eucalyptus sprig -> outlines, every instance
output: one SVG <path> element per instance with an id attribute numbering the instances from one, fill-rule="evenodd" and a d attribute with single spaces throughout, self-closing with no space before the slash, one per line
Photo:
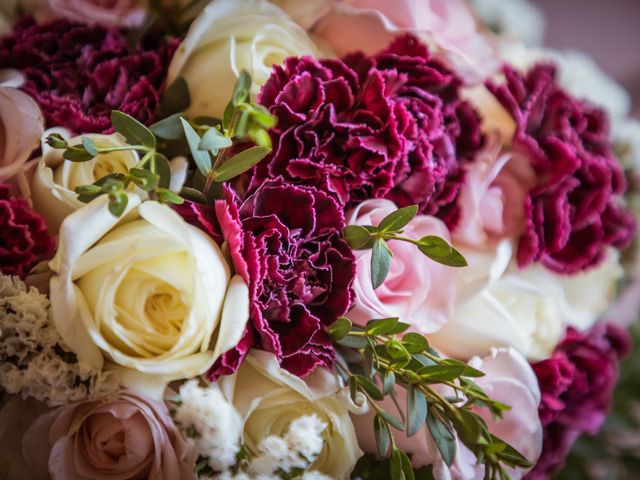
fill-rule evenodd
<path id="1" fill-rule="evenodd" d="M 454 267 L 465 267 L 467 263 L 463 256 L 445 240 L 438 236 L 428 235 L 418 239 L 410 238 L 402 235 L 403 229 L 418 214 L 418 205 L 411 205 L 397 210 L 388 215 L 376 226 L 347 225 L 344 230 L 344 236 L 351 247 L 357 250 L 372 249 L 371 266 L 371 277 L 373 288 L 378 288 L 384 281 L 388 273 L 393 254 L 387 243 L 391 240 L 407 242 L 413 244 L 427 257 L 441 264 Z"/>
<path id="2" fill-rule="evenodd" d="M 73 162 L 84 162 L 92 160 L 99 155 L 119 151 L 134 151 L 142 155 L 136 165 L 125 173 L 112 173 L 101 178 L 92 184 L 79 186 L 75 188 L 79 201 L 88 202 L 102 195 L 107 195 L 109 199 L 108 209 L 113 215 L 119 217 L 125 210 L 128 203 L 128 198 L 125 192 L 129 185 L 133 184 L 147 192 L 150 197 L 164 203 L 180 204 L 184 201 L 180 196 L 169 190 L 171 175 L 170 165 L 166 156 L 157 151 L 157 140 L 151 130 L 134 118 L 121 111 L 113 110 L 111 114 L 112 125 L 116 132 L 125 137 L 127 145 L 99 147 L 90 136 L 83 136 L 80 144 L 71 145 L 59 134 L 50 134 L 46 140 L 47 144 L 56 149 L 64 149 L 63 158 Z"/>
<path id="3" fill-rule="evenodd" d="M 396 318 L 370 320 L 364 328 L 353 326 L 347 318 L 342 317 L 328 330 L 332 340 L 338 345 L 358 351 L 357 361 L 347 361 L 341 358 L 337 363 L 338 371 L 348 384 L 352 398 L 356 402 L 358 392 L 365 396 L 376 413 L 374 417 L 374 430 L 379 458 L 388 460 L 392 480 L 415 479 L 409 456 L 397 447 L 392 430 L 405 431 L 410 438 L 426 425 L 446 465 L 451 466 L 456 454 L 456 437 L 474 453 L 479 462 L 485 465 L 485 478 L 491 480 L 510 478 L 505 467 L 530 467 L 528 460 L 505 442 L 490 433 L 485 421 L 472 407 L 487 408 L 493 417 L 498 418 L 510 407 L 490 398 L 473 379 L 484 376 L 482 372 L 458 360 L 441 358 L 430 346 L 426 337 L 416 333 L 409 333 L 399 336 L 410 327 Z M 397 416 L 383 409 L 378 402 L 388 396 L 392 399 L 398 412 Z M 396 389 L 397 385 L 407 390 L 407 401 L 404 408 L 397 402 Z M 446 396 L 434 386 L 443 386 L 451 392 Z"/>

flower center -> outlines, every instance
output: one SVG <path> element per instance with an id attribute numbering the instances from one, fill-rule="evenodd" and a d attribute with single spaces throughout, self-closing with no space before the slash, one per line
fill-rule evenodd
<path id="1" fill-rule="evenodd" d="M 92 173 L 95 180 L 98 180 L 110 174 L 117 173 L 126 173 L 128 169 L 123 155 L 122 155 L 115 152 L 98 155 L 95 159 Z"/>
<path id="2" fill-rule="evenodd" d="M 168 286 L 159 287 L 159 288 L 146 299 L 144 307 L 144 311 L 149 325 L 157 332 L 161 334 L 170 334 L 179 333 L 181 328 L 182 322 L 187 315 L 187 306 L 182 303 L 179 292 L 172 287 Z"/>

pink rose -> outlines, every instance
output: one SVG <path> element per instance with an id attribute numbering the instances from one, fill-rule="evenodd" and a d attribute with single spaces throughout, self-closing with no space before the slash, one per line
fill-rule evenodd
<path id="1" fill-rule="evenodd" d="M 362 325 L 371 319 L 393 317 L 399 317 L 401 321 L 412 324 L 412 330 L 425 334 L 437 331 L 447 320 L 452 312 L 455 299 L 455 268 L 444 266 L 427 258 L 412 244 L 405 242 L 392 240 L 387 243 L 394 254 L 389 273 L 382 285 L 374 290 L 371 283 L 371 250 L 363 250 L 355 251 L 356 261 L 356 276 L 353 286 L 356 298 L 355 307 L 347 314 L 354 323 Z M 392 201 L 380 199 L 363 201 L 349 214 L 347 220 L 349 224 L 370 225 L 378 225 L 383 218 L 397 209 Z M 429 235 L 435 235 L 450 241 L 449 231 L 443 222 L 437 218 L 425 215 L 418 215 L 405 227 L 403 235 L 416 239 Z"/>
<path id="2" fill-rule="evenodd" d="M 195 459 L 189 444 L 175 427 L 164 404 L 150 400 L 131 392 L 121 392 L 107 399 L 76 403 L 56 409 L 42 416 L 32 425 L 23 438 L 23 454 L 37 478 L 50 478 L 54 480 L 145 479 L 194 479 Z"/>
<path id="3" fill-rule="evenodd" d="M 483 248 L 505 238 L 519 235 L 524 230 L 524 203 L 534 175 L 533 170 L 515 154 L 501 154 L 501 142 L 495 134 L 489 140 L 487 146 L 479 153 L 474 161 L 467 165 L 464 185 L 461 189 L 458 199 L 461 215 L 460 221 L 454 232 L 454 241 L 469 246 Z"/>
<path id="4" fill-rule="evenodd" d="M 469 82 L 476 82 L 495 72 L 501 66 L 494 45 L 478 31 L 475 19 L 465 0 L 314 0 L 302 2 L 298 0 L 276 0 L 278 4 L 318 40 L 318 44 L 327 46 L 339 56 L 358 50 L 373 54 L 385 48 L 395 36 L 404 33 L 412 33 L 435 44 L 458 73 Z"/>
<path id="5" fill-rule="evenodd" d="M 11 184 L 13 193 L 28 197 L 28 181 L 23 178 L 26 168 L 25 164 L 34 149 L 39 146 L 41 136 L 44 130 L 44 123 L 41 111 L 33 99 L 25 93 L 15 88 L 0 86 L 0 183 L 6 182 Z"/>
<path id="6" fill-rule="evenodd" d="M 85 23 L 98 23 L 107 26 L 125 27 L 130 28 L 139 26 L 145 21 L 147 0 L 48 0 L 50 10 L 57 17 L 61 17 L 73 21 Z"/>
<path id="7" fill-rule="evenodd" d="M 540 392 L 535 374 L 525 359 L 513 349 L 493 350 L 491 355 L 482 359 L 476 357 L 468 363 L 484 372 L 485 376 L 475 380 L 490 397 L 513 407 L 499 420 L 493 420 L 487 408 L 477 408 L 476 412 L 484 418 L 491 433 L 498 436 L 522 453 L 530 462 L 535 463 L 539 457 L 542 447 L 542 427 L 538 415 L 538 407 L 540 400 Z M 450 470 L 444 463 L 426 426 L 411 437 L 407 437 L 404 433 L 392 430 L 396 442 L 399 448 L 410 454 L 414 466 L 433 465 L 435 480 L 480 480 L 484 478 L 484 467 L 476 464 L 476 459 L 469 449 L 458 440 L 456 448 L 456 456 Z M 376 453 L 375 436 L 373 430 L 373 417 L 376 411 L 372 409 L 364 415 L 351 415 L 357 433 L 359 445 L 365 452 Z M 397 416 L 397 411 L 390 397 L 379 403 L 387 411 Z M 397 388 L 398 405 L 406 405 L 406 389 Z M 520 479 L 525 474 L 524 470 L 512 470 L 508 470 L 512 479 Z M 446 387 L 437 386 L 442 395 L 448 395 L 452 392 Z"/>

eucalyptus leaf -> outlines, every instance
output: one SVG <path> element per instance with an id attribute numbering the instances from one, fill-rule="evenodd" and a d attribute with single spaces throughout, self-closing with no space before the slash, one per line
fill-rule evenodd
<path id="1" fill-rule="evenodd" d="M 181 122 L 181 118 L 180 114 L 173 114 L 153 124 L 149 128 L 156 137 L 168 140 L 178 140 L 185 134 Z"/>
<path id="2" fill-rule="evenodd" d="M 83 136 L 82 139 L 82 144 L 87 152 L 94 157 L 98 155 L 98 148 L 97 146 L 91 137 L 87 136 Z"/>
<path id="3" fill-rule="evenodd" d="M 362 226 L 358 225 L 349 225 L 344 228 L 343 232 L 345 239 L 352 248 L 357 250 L 364 248 L 370 243 L 372 237 L 370 233 L 367 229 Z M 369 248 L 372 246 L 369 244 Z"/>
<path id="4" fill-rule="evenodd" d="M 129 145 L 143 145 L 153 150 L 156 146 L 156 139 L 152 132 L 144 125 L 134 118 L 118 110 L 113 110 L 111 113 L 111 118 L 112 124 L 115 130 L 126 138 Z"/>
<path id="5" fill-rule="evenodd" d="M 230 147 L 232 144 L 232 140 L 224 135 L 216 128 L 212 127 L 207 130 L 202 137 L 199 146 L 199 150 L 207 150 L 211 151 L 215 155 L 221 149 Z"/>
<path id="6" fill-rule="evenodd" d="M 203 176 L 208 176 L 211 170 L 211 159 L 210 154 L 206 151 L 199 150 L 200 137 L 187 120 L 181 117 L 182 126 L 193 158 L 199 171 L 200 171 Z"/>
<path id="7" fill-rule="evenodd" d="M 409 385 L 407 392 L 407 435 L 410 437 L 416 434 L 422 427 L 426 420 L 427 414 L 427 402 L 424 394 L 413 385 Z"/>
<path id="8" fill-rule="evenodd" d="M 426 420 L 427 426 L 432 437 L 445 463 L 450 468 L 456 456 L 456 439 L 451 426 L 446 424 L 437 416 L 433 414 L 428 414 Z"/>
<path id="9" fill-rule="evenodd" d="M 158 186 L 162 188 L 168 189 L 170 185 L 171 179 L 171 167 L 168 159 L 165 155 L 155 152 L 152 160 L 154 164 L 156 172 L 159 177 Z"/>
<path id="10" fill-rule="evenodd" d="M 270 150 L 259 146 L 254 146 L 243 151 L 235 155 L 221 165 L 216 171 L 212 173 L 213 179 L 217 182 L 222 182 L 227 181 L 248 170 L 265 158 L 270 152 Z"/>
<path id="11" fill-rule="evenodd" d="M 330 327 L 328 332 L 331 338 L 334 342 L 340 340 L 346 336 L 350 331 L 352 327 L 352 323 L 348 318 L 344 317 L 339 317 L 335 323 Z"/>
<path id="12" fill-rule="evenodd" d="M 387 457 L 391 443 L 391 435 L 387 423 L 381 415 L 377 414 L 374 418 L 374 432 L 375 436 L 378 455 L 382 458 Z"/>
<path id="13" fill-rule="evenodd" d="M 385 242 L 383 239 L 376 239 L 373 243 L 371 261 L 371 275 L 372 285 L 374 289 L 378 288 L 384 281 L 389 271 L 391 259 L 391 255 Z"/>
<path id="14" fill-rule="evenodd" d="M 70 161 L 75 162 L 85 162 L 93 159 L 94 155 L 91 154 L 85 150 L 83 146 L 69 146 L 63 153 L 63 158 Z"/>
<path id="15" fill-rule="evenodd" d="M 382 220 L 378 226 L 379 231 L 392 232 L 400 230 L 408 224 L 416 215 L 418 211 L 418 205 L 411 205 L 399 209 L 389 214 Z"/>

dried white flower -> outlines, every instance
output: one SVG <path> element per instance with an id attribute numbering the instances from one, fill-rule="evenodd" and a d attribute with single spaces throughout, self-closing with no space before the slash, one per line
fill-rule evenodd
<path id="1" fill-rule="evenodd" d="M 2 275 L 0 279 L 0 386 L 10 393 L 20 393 L 23 398 L 31 397 L 53 406 L 103 396 L 114 391 L 118 385 L 114 374 L 92 369 L 80 364 L 73 353 L 66 347 L 49 316 L 49 300 L 34 288 L 28 288 L 19 278 Z"/>

